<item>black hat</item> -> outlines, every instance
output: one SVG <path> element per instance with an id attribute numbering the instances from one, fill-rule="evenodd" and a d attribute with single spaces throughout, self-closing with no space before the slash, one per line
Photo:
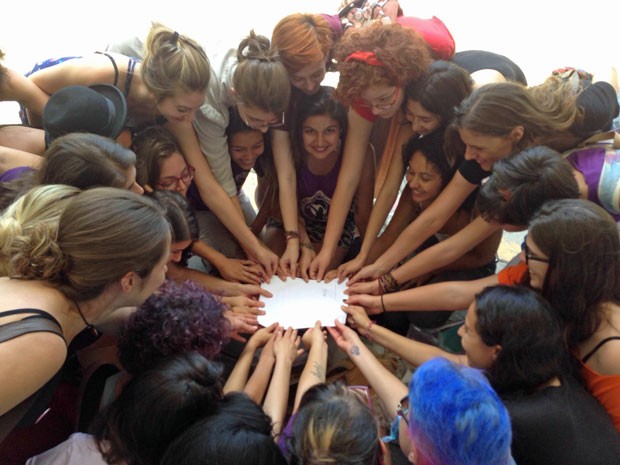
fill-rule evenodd
<path id="1" fill-rule="evenodd" d="M 50 97 L 43 111 L 43 125 L 47 146 L 56 138 L 71 132 L 88 132 L 108 137 L 115 139 L 120 133 L 124 126 L 127 115 L 127 102 L 122 92 L 114 86 L 106 84 L 98 84 L 87 87 L 78 85 L 65 87 L 59 90 Z"/>

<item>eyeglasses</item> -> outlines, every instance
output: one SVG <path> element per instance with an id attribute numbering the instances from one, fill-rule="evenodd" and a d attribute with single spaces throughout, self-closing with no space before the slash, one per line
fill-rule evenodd
<path id="1" fill-rule="evenodd" d="M 273 128 L 283 126 L 285 123 L 285 112 L 282 112 L 280 119 L 276 122 L 272 122 L 263 120 L 249 116 L 243 112 L 243 114 L 240 110 L 239 114 L 246 125 L 251 128 L 254 129 Z M 239 106 L 243 105 L 240 102 Z"/>
<path id="2" fill-rule="evenodd" d="M 407 394 L 406 396 L 402 398 L 397 406 L 396 412 L 398 416 L 404 420 L 407 426 L 409 426 L 409 395 Z"/>
<path id="3" fill-rule="evenodd" d="M 525 261 L 526 265 L 528 265 L 530 260 L 545 263 L 549 263 L 549 259 L 532 254 L 526 242 L 527 238 L 527 234 L 524 238 L 522 245 L 522 249 L 524 253 L 525 257 Z"/>
<path id="4" fill-rule="evenodd" d="M 189 165 L 182 171 L 180 176 L 177 177 L 173 176 L 167 176 L 160 179 L 156 184 L 156 186 L 166 190 L 175 189 L 178 187 L 178 182 L 181 181 L 187 185 L 193 180 L 195 172 L 195 168 Z"/>
<path id="5" fill-rule="evenodd" d="M 371 109 L 375 108 L 379 110 L 383 110 L 390 109 L 395 103 L 397 99 L 399 90 L 400 90 L 400 85 L 396 85 L 393 93 L 390 98 L 391 100 L 389 103 L 385 102 L 375 104 L 362 99 L 360 103 L 361 106 Z"/>

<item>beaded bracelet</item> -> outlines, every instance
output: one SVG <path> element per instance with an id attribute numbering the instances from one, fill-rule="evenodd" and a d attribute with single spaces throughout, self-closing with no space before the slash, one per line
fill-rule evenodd
<path id="1" fill-rule="evenodd" d="M 299 239 L 299 233 L 298 231 L 294 231 L 290 230 L 292 231 L 285 231 L 285 237 L 287 242 L 291 239 Z"/>

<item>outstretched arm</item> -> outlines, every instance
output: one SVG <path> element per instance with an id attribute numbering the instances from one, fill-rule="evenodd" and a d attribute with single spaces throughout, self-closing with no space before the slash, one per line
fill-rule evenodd
<path id="1" fill-rule="evenodd" d="M 325 382 L 326 378 L 326 373 L 328 350 L 326 339 L 326 333 L 322 330 L 320 321 L 317 321 L 314 327 L 306 331 L 303 336 L 302 340 L 308 354 L 307 360 L 299 380 L 294 403 L 293 413 L 297 412 L 302 396 L 313 386 Z"/>
<path id="2" fill-rule="evenodd" d="M 477 186 L 468 182 L 458 171 L 447 186 L 428 208 L 423 211 L 401 234 L 391 247 L 372 264 L 365 267 L 350 279 L 350 284 L 369 278 L 376 278 L 389 271 L 400 261 L 422 244 L 426 239 L 437 232 L 442 227 Z"/>

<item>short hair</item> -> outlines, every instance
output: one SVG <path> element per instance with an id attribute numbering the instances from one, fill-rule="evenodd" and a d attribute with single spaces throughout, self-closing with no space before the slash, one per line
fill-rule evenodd
<path id="1" fill-rule="evenodd" d="M 418 367 L 411 378 L 409 395 L 410 415 L 409 427 L 413 442 L 418 453 L 417 465 L 472 465 L 483 464 L 506 465 L 513 463 L 511 455 L 511 425 L 509 415 L 501 401 L 484 376 L 479 370 L 456 364 L 440 357 L 431 360 Z"/>
<path id="2" fill-rule="evenodd" d="M 198 284 L 189 281 L 179 284 L 168 280 L 133 313 L 122 330 L 117 343 L 119 359 L 124 369 L 134 375 L 157 364 L 160 360 L 173 355 L 194 351 L 211 360 L 219 354 L 222 344 L 227 341 L 230 330 L 230 324 L 224 315 L 225 307 L 218 299 Z"/>
<path id="3" fill-rule="evenodd" d="M 543 286 L 542 293 L 559 315 L 565 331 L 565 338 L 569 349 L 574 350 L 596 332 L 605 316 L 605 309 L 602 304 L 609 302 L 620 304 L 620 239 L 617 226 L 613 219 L 603 208 L 588 200 L 578 199 L 565 199 L 546 202 L 534 216 L 529 226 L 529 234 L 535 244 L 549 259 L 549 266 Z"/>
<path id="4" fill-rule="evenodd" d="M 238 63 L 233 74 L 233 85 L 237 101 L 271 113 L 281 113 L 287 110 L 290 96 L 290 86 L 288 72 L 280 60 L 277 51 L 270 47 L 270 42 L 268 38 L 257 34 L 252 30 L 248 36 L 240 42 L 237 52 Z"/>
<path id="5" fill-rule="evenodd" d="M 535 212 L 548 200 L 579 197 L 579 189 L 570 163 L 554 150 L 545 146 L 534 146 L 504 159 L 499 160 L 494 164 L 491 177 L 481 186 L 477 199 L 477 209 L 486 221 L 514 225 L 527 226 Z"/>
<path id="6" fill-rule="evenodd" d="M 178 142 L 174 135 L 167 129 L 159 125 L 146 128 L 138 133 L 134 138 L 132 142 L 132 147 L 137 157 L 136 177 L 139 184 L 154 187 L 159 180 L 161 173 L 161 166 L 163 162 L 173 154 L 177 153 L 183 156 Z"/>
<path id="7" fill-rule="evenodd" d="M 170 227 L 161 210 L 152 200 L 126 190 L 111 188 L 96 188 L 79 193 L 69 201 L 60 216 L 57 232 L 42 240 L 41 245 L 46 252 L 40 255 L 33 254 L 32 244 L 24 244 L 16 253 L 13 270 L 16 275 L 25 279 L 46 279 L 69 299 L 82 301 L 98 297 L 107 286 L 116 281 L 129 272 L 134 272 L 142 278 L 146 277 L 170 249 Z"/>
<path id="8" fill-rule="evenodd" d="M 344 139 L 347 129 L 347 111 L 345 107 L 334 98 L 334 91 L 333 87 L 325 86 L 320 86 L 318 91 L 314 94 L 310 95 L 303 95 L 299 101 L 291 130 L 291 137 L 293 152 L 295 163 L 298 169 L 302 166 L 306 166 L 307 162 L 307 155 L 303 146 L 303 125 L 306 120 L 312 116 L 326 115 L 335 120 L 340 127 L 340 138 Z"/>
<path id="9" fill-rule="evenodd" d="M 302 397 L 293 426 L 293 435 L 289 442 L 289 448 L 292 454 L 291 465 L 307 465 L 328 462 L 333 462 L 342 465 L 378 465 L 380 453 L 378 426 L 377 421 L 369 407 L 343 383 L 322 384 L 314 385 Z"/>
<path id="10" fill-rule="evenodd" d="M 107 463 L 121 463 L 147 465 L 158 465 L 161 458 L 171 441 L 192 424 L 212 412 L 223 395 L 221 367 L 196 353 L 190 352 L 175 355 L 133 377 L 125 387 L 117 399 L 105 409 L 95 420 L 92 427 L 100 452 Z"/>
<path id="11" fill-rule="evenodd" d="M 473 80 L 467 71 L 454 63 L 438 59 L 430 64 L 425 74 L 408 85 L 405 90 L 407 100 L 413 100 L 419 103 L 423 108 L 439 117 L 441 126 L 445 126 L 453 120 L 455 109 L 463 100 L 471 94 L 473 87 Z"/>
<path id="12" fill-rule="evenodd" d="M 32 188 L 12 203 L 2 214 L 0 218 L 0 276 L 20 277 L 20 270 L 34 262 L 43 263 L 55 260 L 55 254 L 49 252 L 50 243 L 49 239 L 56 235 L 61 214 L 69 201 L 81 191 L 77 188 L 65 185 L 43 185 Z M 50 266 L 41 266 L 37 278 L 42 279 L 50 278 L 48 273 L 54 268 Z"/>
<path id="13" fill-rule="evenodd" d="M 334 33 L 326 20 L 320 14 L 309 14 L 295 13 L 282 18 L 276 25 L 272 34 L 272 47 L 277 50 L 283 64 L 290 74 L 300 71 L 300 70 L 309 64 L 320 61 L 329 62 L 332 48 L 334 43 Z"/>
<path id="14" fill-rule="evenodd" d="M 335 57 L 339 74 L 339 79 L 336 95 L 345 105 L 349 105 L 359 98 L 362 92 L 370 86 L 383 84 L 405 86 L 418 79 L 425 73 L 431 61 L 429 47 L 419 34 L 396 23 L 387 25 L 377 22 L 357 30 L 347 33 L 340 41 L 335 49 Z M 383 66 L 372 66 L 360 61 L 355 60 L 345 61 L 351 54 L 360 51 L 374 52 L 377 58 L 383 62 Z"/>
<path id="15" fill-rule="evenodd" d="M 209 61 L 204 50 L 196 41 L 169 28 L 159 23 L 153 23 L 146 40 L 145 49 L 141 70 L 142 77 L 145 85 L 159 100 L 172 95 L 177 92 L 205 92 L 209 83 L 211 72 Z"/>
<path id="16" fill-rule="evenodd" d="M 485 370 L 495 391 L 503 397 L 507 395 L 529 395 L 554 378 L 563 376 L 568 368 L 567 356 L 563 346 L 562 333 L 558 319 L 551 305 L 534 290 L 520 286 L 505 286 L 501 285 L 486 288 L 475 297 L 475 309 L 477 317 L 476 331 L 487 346 L 501 345 L 501 349 L 492 366 Z"/>
<path id="17" fill-rule="evenodd" d="M 197 422 L 176 438 L 168 448 L 161 461 L 160 465 L 193 465 L 204 464 L 227 465 L 287 465 L 279 448 L 273 439 L 271 420 L 256 403 L 243 392 L 231 392 L 219 401 L 214 412 Z"/>

